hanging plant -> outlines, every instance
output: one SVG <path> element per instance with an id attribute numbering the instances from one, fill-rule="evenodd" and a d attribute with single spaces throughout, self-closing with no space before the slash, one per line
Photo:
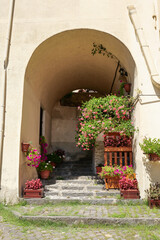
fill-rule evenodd
<path id="1" fill-rule="evenodd" d="M 91 53 L 93 56 L 98 53 L 98 54 L 102 54 L 103 56 L 107 56 L 109 58 L 113 59 L 117 64 L 117 65 L 111 88 L 110 93 L 112 92 L 113 86 L 115 82 L 117 74 L 118 69 L 119 69 L 119 73 L 121 77 L 120 80 L 119 78 L 121 84 L 120 87 L 119 94 L 120 96 L 124 95 L 124 88 L 127 93 L 129 93 L 130 92 L 131 84 L 127 82 L 128 73 L 125 68 L 120 61 L 114 54 L 107 50 L 108 49 L 101 44 L 99 44 L 93 43 L 93 48 L 91 52 Z"/>
<path id="2" fill-rule="evenodd" d="M 106 134 L 110 132 L 118 132 L 122 135 L 125 135 L 129 137 L 132 136 L 135 129 L 131 120 L 131 113 L 133 109 L 132 104 L 133 98 L 126 97 L 122 96 L 123 97 L 118 97 L 115 95 L 107 95 L 106 97 L 100 98 L 93 98 L 83 104 L 81 108 L 79 106 L 80 114 L 78 123 L 76 139 L 78 148 L 82 146 L 83 150 L 87 150 L 92 149 L 95 145 L 96 139 L 100 133 Z"/>

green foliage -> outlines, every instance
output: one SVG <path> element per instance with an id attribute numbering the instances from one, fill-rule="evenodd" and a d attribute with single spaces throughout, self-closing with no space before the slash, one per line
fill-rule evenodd
<path id="1" fill-rule="evenodd" d="M 156 200 L 160 200 L 160 183 L 153 183 L 155 184 L 150 184 L 150 188 L 147 190 L 146 191 L 148 198 L 150 198 Z"/>
<path id="2" fill-rule="evenodd" d="M 145 154 L 149 154 L 154 153 L 158 155 L 159 157 L 160 155 L 160 139 L 153 138 L 152 140 L 152 138 L 148 138 L 147 140 L 146 136 L 143 140 L 143 143 L 139 143 L 139 144 L 141 148 L 144 152 Z"/>
<path id="3" fill-rule="evenodd" d="M 120 132 L 121 135 L 132 136 L 135 129 L 131 120 L 131 113 L 133 109 L 132 105 L 133 101 L 133 98 L 123 96 L 119 97 L 115 95 L 108 95 L 105 97 L 97 98 L 93 98 L 88 101 L 84 103 L 80 109 L 80 113 L 78 126 L 76 140 L 78 146 L 83 148 L 83 150 L 88 150 L 94 148 L 96 139 L 102 131 L 105 135 L 109 132 Z"/>
<path id="4" fill-rule="evenodd" d="M 119 166 L 104 166 L 103 168 L 102 166 L 102 171 L 98 174 L 102 177 L 100 178 L 105 178 L 105 176 L 109 176 L 113 177 L 118 176 L 123 176 L 123 169 Z"/>
<path id="5" fill-rule="evenodd" d="M 54 152 L 52 153 L 47 155 L 48 162 L 49 161 L 55 163 L 57 165 L 61 163 L 63 159 L 61 159 L 63 158 L 59 156 Z"/>
<path id="6" fill-rule="evenodd" d="M 38 172 L 46 170 L 48 170 L 52 172 L 53 170 L 53 169 L 52 165 L 48 162 L 43 161 L 43 162 L 40 163 L 37 169 L 38 171 Z"/>

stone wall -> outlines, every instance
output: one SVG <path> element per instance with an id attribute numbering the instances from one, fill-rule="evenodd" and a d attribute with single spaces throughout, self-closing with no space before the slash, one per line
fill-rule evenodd
<path id="1" fill-rule="evenodd" d="M 96 143 L 97 145 L 94 150 L 93 157 L 93 167 L 96 174 L 96 166 L 99 164 L 104 164 L 104 147 L 103 138 L 103 134 L 100 134 L 98 138 L 97 139 Z"/>
<path id="2" fill-rule="evenodd" d="M 66 161 L 77 160 L 81 157 L 84 157 L 87 153 L 83 151 L 76 147 L 75 134 L 76 136 L 76 127 L 77 123 L 78 111 L 76 107 L 61 106 L 59 102 L 58 102 L 53 109 L 52 114 L 52 120 L 51 141 L 51 148 L 48 150 L 51 152 L 55 150 L 60 149 L 64 150 L 66 154 L 66 158 L 65 159 Z"/>

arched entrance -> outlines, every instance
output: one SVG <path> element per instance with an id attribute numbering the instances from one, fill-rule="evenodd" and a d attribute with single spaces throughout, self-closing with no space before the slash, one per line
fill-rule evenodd
<path id="1" fill-rule="evenodd" d="M 101 43 L 119 59 L 129 74 L 132 85 L 134 81 L 135 64 L 133 58 L 125 45 L 121 41 L 109 34 L 95 30 L 85 29 L 77 29 L 63 32 L 51 37 L 38 46 L 31 56 L 26 69 L 24 87 L 23 116 L 22 120 L 21 139 L 23 141 L 32 141 L 32 145 L 38 148 L 39 142 L 39 125 L 40 107 L 44 109 L 45 113 L 44 132 L 49 144 L 51 141 L 51 134 L 52 111 L 55 104 L 58 101 L 66 94 L 75 89 L 79 89 L 84 88 L 96 90 L 100 93 L 105 94 L 111 93 L 110 91 L 117 66 L 117 63 L 112 59 L 98 55 L 94 56 L 90 54 L 94 43 L 92 42 Z M 23 155 L 21 155 L 20 164 L 20 186 L 23 186 L 25 181 L 30 177 L 36 176 L 36 171 L 33 169 L 28 169 L 25 163 L 25 159 Z M 120 86 L 120 83 L 118 79 L 119 75 L 117 75 L 112 89 L 112 93 L 116 93 Z"/>

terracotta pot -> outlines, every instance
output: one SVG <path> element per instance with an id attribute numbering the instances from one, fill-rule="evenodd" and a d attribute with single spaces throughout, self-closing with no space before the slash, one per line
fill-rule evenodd
<path id="1" fill-rule="evenodd" d="M 125 85 L 124 83 L 124 88 L 127 93 L 130 93 L 131 88 L 131 84 L 130 83 L 126 83 Z"/>
<path id="2" fill-rule="evenodd" d="M 22 143 L 22 152 L 27 152 L 30 145 L 29 143 Z"/>
<path id="3" fill-rule="evenodd" d="M 42 179 L 48 179 L 50 175 L 50 171 L 48 170 L 44 170 L 40 172 L 40 175 Z"/>
<path id="4" fill-rule="evenodd" d="M 102 167 L 98 167 L 97 165 L 96 170 L 96 172 L 99 173 L 102 171 Z"/>
<path id="5" fill-rule="evenodd" d="M 106 189 L 119 189 L 119 183 L 120 177 L 118 176 L 113 177 L 109 176 L 105 176 L 105 180 L 104 178 L 105 182 L 105 185 Z"/>
<path id="6" fill-rule="evenodd" d="M 149 160 L 152 161 L 160 161 L 160 158 L 157 154 L 151 153 L 149 155 L 148 153 Z"/>
<path id="7" fill-rule="evenodd" d="M 152 209 L 154 207 L 160 208 L 160 200 L 150 199 L 148 199 L 150 209 L 151 208 Z"/>
<path id="8" fill-rule="evenodd" d="M 136 179 L 136 174 L 134 173 L 132 174 L 127 174 L 124 176 L 128 179 Z"/>
<path id="9" fill-rule="evenodd" d="M 40 189 L 35 189 L 37 190 L 31 189 L 24 189 L 23 197 L 26 198 L 42 198 L 44 195 L 44 189 L 42 188 Z"/>
<path id="10" fill-rule="evenodd" d="M 125 199 L 139 199 L 140 198 L 139 191 L 138 189 L 130 189 L 126 190 L 120 189 L 120 193 L 121 197 L 123 197 Z"/>

